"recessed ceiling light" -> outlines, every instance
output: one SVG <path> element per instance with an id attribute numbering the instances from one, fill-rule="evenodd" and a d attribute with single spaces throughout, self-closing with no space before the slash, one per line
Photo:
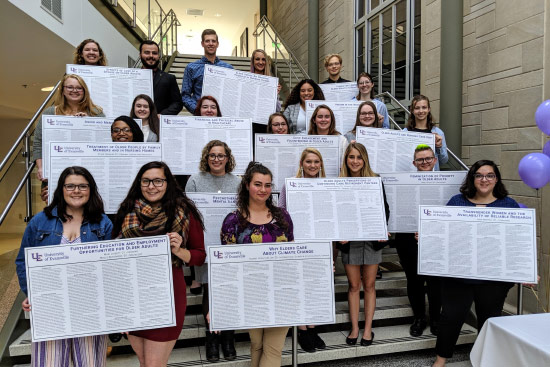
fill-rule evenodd
<path id="1" fill-rule="evenodd" d="M 223 16 L 219 13 L 214 14 L 215 17 L 219 17 Z"/>
<path id="2" fill-rule="evenodd" d="M 188 8 L 190 9 L 186 9 L 186 13 L 187 15 L 198 16 L 202 16 L 204 11 L 205 10 L 199 9 L 192 9 Z"/>
<path id="3" fill-rule="evenodd" d="M 52 91 L 54 87 L 55 86 L 51 86 L 47 87 L 41 88 L 41 91 L 48 92 Z"/>

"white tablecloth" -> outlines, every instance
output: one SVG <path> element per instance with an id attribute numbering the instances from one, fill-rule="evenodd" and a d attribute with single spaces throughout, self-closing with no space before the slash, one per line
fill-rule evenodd
<path id="1" fill-rule="evenodd" d="M 550 314 L 534 314 L 530 315 L 513 316 L 490 318 L 484 325 L 474 345 L 470 355 L 471 362 L 474 367 L 542 367 L 550 367 Z"/>

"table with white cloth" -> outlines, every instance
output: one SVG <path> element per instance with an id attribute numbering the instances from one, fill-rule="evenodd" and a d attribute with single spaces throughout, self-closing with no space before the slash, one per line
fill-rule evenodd
<path id="1" fill-rule="evenodd" d="M 550 313 L 489 318 L 481 330 L 470 354 L 471 363 L 475 367 L 521 367 L 525 366 L 534 367 L 550 366 Z"/>

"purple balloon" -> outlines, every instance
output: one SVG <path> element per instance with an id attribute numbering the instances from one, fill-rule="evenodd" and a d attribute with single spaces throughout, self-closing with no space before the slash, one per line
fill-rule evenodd
<path id="1" fill-rule="evenodd" d="M 519 175 L 524 183 L 534 189 L 538 189 L 546 185 L 550 180 L 550 157 L 542 153 L 530 153 L 521 159 L 518 168 Z"/>
<path id="2" fill-rule="evenodd" d="M 535 120 L 537 125 L 539 129 L 547 135 L 550 135 L 550 100 L 546 100 L 541 103 L 538 107 L 535 114 Z"/>
<path id="3" fill-rule="evenodd" d="M 518 203 L 519 207 L 522 208 L 528 208 L 528 206 L 522 203 Z"/>
<path id="4" fill-rule="evenodd" d="M 546 142 L 543 148 L 543 153 L 546 155 L 550 157 L 550 140 L 547 142 Z"/>

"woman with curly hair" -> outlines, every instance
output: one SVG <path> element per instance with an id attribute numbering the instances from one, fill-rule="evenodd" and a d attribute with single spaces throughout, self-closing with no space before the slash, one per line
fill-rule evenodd
<path id="1" fill-rule="evenodd" d="M 319 86 L 312 79 L 304 79 L 295 86 L 289 95 L 283 106 L 284 110 L 283 112 L 289 123 L 289 132 L 292 134 L 299 133 L 303 134 L 307 133 L 306 126 L 305 101 L 308 100 L 325 100 L 323 92 Z"/>
<path id="2" fill-rule="evenodd" d="M 288 242 L 294 240 L 292 219 L 286 210 L 275 206 L 272 199 L 272 173 L 268 168 L 257 162 L 250 162 L 239 186 L 237 202 L 237 209 L 226 216 L 221 229 L 221 244 L 237 244 L 283 242 Z M 289 327 L 275 327 L 273 328 L 265 328 L 249 329 L 251 344 L 251 366 L 273 367 L 281 365 L 282 351 Z"/>
<path id="3" fill-rule="evenodd" d="M 126 197 L 121 204 L 114 221 L 113 236 L 120 238 L 129 238 L 168 235 L 172 254 L 172 263 L 173 283 L 176 318 L 176 326 L 156 329 L 134 331 L 129 333 L 128 339 L 139 360 L 141 366 L 165 366 L 183 327 L 186 309 L 186 286 L 182 268 L 184 264 L 191 265 L 202 265 L 205 259 L 204 238 L 204 227 L 201 214 L 192 202 L 178 185 L 168 166 L 164 162 L 154 161 L 148 163 L 141 167 L 132 184 Z"/>
<path id="4" fill-rule="evenodd" d="M 85 39 L 78 45 L 74 52 L 73 64 L 84 65 L 107 66 L 107 59 L 103 51 L 98 42 L 92 39 Z"/>

